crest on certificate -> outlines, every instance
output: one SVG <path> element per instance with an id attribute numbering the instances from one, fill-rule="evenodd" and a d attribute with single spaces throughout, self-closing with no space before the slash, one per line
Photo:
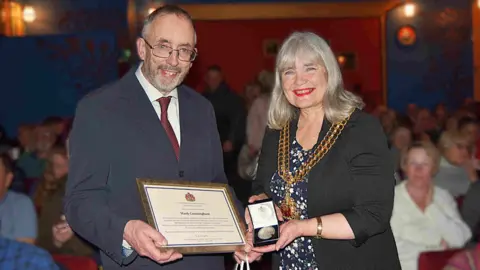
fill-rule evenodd
<path id="1" fill-rule="evenodd" d="M 194 195 L 188 192 L 185 196 L 185 199 L 190 202 L 194 202 L 196 200 Z"/>

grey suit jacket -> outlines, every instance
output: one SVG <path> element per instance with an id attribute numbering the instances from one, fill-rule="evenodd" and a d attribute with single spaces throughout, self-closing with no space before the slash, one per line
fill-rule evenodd
<path id="1" fill-rule="evenodd" d="M 67 219 L 74 231 L 101 249 L 102 264 L 106 270 L 119 269 L 190 269 L 207 270 L 224 269 L 223 256 L 186 256 L 180 261 L 166 265 L 159 265 L 147 258 L 140 257 L 135 253 L 126 258 L 122 257 L 122 244 L 124 227 L 129 220 L 137 219 L 146 220 L 136 184 L 136 178 L 146 178 L 227 183 L 223 167 L 222 150 L 212 106 L 205 98 L 186 86 L 178 87 L 181 136 L 180 160 L 177 161 L 173 148 L 146 94 L 135 76 L 134 69 L 118 81 L 88 95 L 79 102 L 70 138 L 70 172 L 67 185 L 64 208 Z"/>

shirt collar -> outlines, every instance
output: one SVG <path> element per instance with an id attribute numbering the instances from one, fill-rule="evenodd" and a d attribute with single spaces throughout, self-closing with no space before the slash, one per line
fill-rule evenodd
<path id="1" fill-rule="evenodd" d="M 138 67 L 135 73 L 136 76 L 139 82 L 146 93 L 149 99 L 152 103 L 157 101 L 160 98 L 165 96 L 159 92 L 145 77 L 141 69 L 143 65 L 143 61 Z M 167 96 L 171 96 L 174 99 L 178 99 L 178 91 L 176 87 L 175 89 L 170 92 Z"/>

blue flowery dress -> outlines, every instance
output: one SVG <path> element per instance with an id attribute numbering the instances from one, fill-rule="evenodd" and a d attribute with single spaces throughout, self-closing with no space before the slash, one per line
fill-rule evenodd
<path id="1" fill-rule="evenodd" d="M 311 239 L 300 237 L 295 240 L 284 249 L 280 251 L 280 270 L 317 270 L 318 268 L 313 250 L 313 245 Z M 303 180 L 293 185 L 291 192 L 291 198 L 295 201 L 300 212 L 300 219 L 308 219 L 307 206 L 307 195 L 308 173 Z M 295 138 L 290 148 L 290 172 L 294 173 L 303 163 L 307 162 L 309 157 L 315 151 L 312 149 L 308 150 L 304 150 Z M 286 182 L 276 172 L 273 176 L 270 186 L 273 195 L 272 198 L 277 205 L 281 205 L 284 199 L 285 195 Z"/>

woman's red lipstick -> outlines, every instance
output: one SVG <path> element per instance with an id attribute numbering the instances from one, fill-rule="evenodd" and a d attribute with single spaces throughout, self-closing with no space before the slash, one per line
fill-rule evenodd
<path id="1" fill-rule="evenodd" d="M 314 91 L 314 88 L 304 88 L 300 89 L 297 89 L 293 90 L 293 92 L 297 97 L 301 97 L 306 96 L 310 94 Z"/>

